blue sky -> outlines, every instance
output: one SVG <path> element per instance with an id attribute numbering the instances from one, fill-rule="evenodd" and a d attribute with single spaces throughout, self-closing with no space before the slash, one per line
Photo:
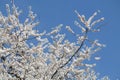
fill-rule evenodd
<path id="1" fill-rule="evenodd" d="M 21 20 L 25 18 L 28 8 L 28 6 L 32 6 L 32 10 L 38 15 L 36 19 L 40 20 L 40 29 L 41 31 L 45 29 L 50 29 L 50 28 L 62 23 L 62 24 L 67 25 L 72 25 L 70 26 L 74 27 L 74 20 L 78 19 L 77 18 L 76 13 L 75 15 L 74 10 L 76 10 L 82 14 L 86 15 L 87 18 L 92 15 L 95 11 L 99 10 L 102 12 L 97 16 L 101 17 L 104 16 L 106 25 L 104 25 L 100 33 L 96 33 L 94 37 L 95 37 L 101 41 L 101 42 L 106 44 L 107 46 L 99 52 L 102 59 L 99 61 L 97 61 L 97 65 L 95 68 L 96 72 L 100 72 L 101 74 L 101 76 L 107 75 L 112 79 L 110 80 L 115 80 L 116 78 L 120 79 L 120 41 L 120 35 L 119 37 L 120 31 L 119 33 L 120 27 L 119 25 L 120 21 L 120 0 L 73 0 L 75 1 L 71 0 L 15 0 L 15 4 L 21 9 L 23 10 L 22 17 L 21 15 Z M 6 3 L 10 3 L 10 0 L 0 0 L 0 12 L 1 10 L 4 14 L 5 12 L 5 5 Z"/>

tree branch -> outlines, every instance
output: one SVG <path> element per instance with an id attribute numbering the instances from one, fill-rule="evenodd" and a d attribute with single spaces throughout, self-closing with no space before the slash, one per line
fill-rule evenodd
<path id="1" fill-rule="evenodd" d="M 86 39 L 88 31 L 88 28 L 86 28 L 86 33 L 85 31 L 84 39 L 77 50 L 75 52 L 68 60 L 66 63 L 61 66 L 55 71 L 51 77 L 52 80 L 53 78 L 55 75 L 55 73 L 56 75 L 58 71 L 61 67 L 62 68 L 68 64 L 78 52 L 82 47 Z"/>

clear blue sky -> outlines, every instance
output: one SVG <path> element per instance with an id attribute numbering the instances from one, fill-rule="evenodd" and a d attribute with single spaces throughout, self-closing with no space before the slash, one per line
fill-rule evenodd
<path id="1" fill-rule="evenodd" d="M 99 61 L 97 61 L 97 65 L 95 69 L 96 71 L 101 73 L 102 76 L 107 75 L 112 79 L 110 80 L 115 80 L 116 78 L 120 79 L 120 23 L 120 0 L 15 0 L 15 4 L 19 6 L 19 8 L 23 10 L 24 13 L 23 14 L 21 17 L 21 19 L 25 19 L 23 18 L 25 17 L 29 6 L 31 5 L 33 10 L 38 16 L 38 20 L 40 20 L 41 24 L 40 23 L 41 30 L 46 29 L 48 29 L 62 23 L 62 24 L 66 25 L 70 25 L 74 27 L 73 25 L 74 20 L 78 19 L 77 18 L 74 12 L 74 10 L 78 10 L 81 14 L 83 14 L 87 15 L 87 17 L 91 16 L 92 13 L 98 10 L 102 11 L 101 12 L 98 16 L 104 16 L 105 18 L 105 23 L 107 23 L 108 24 L 104 25 L 101 32 L 94 35 L 99 39 L 99 40 L 107 45 L 106 47 L 99 52 L 102 59 Z M 0 10 L 4 12 L 2 13 L 5 13 L 5 4 L 11 2 L 8 0 L 0 0 Z"/>

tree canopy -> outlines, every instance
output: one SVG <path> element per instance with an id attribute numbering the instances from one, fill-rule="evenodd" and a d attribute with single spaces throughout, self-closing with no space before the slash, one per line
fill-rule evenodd
<path id="1" fill-rule="evenodd" d="M 95 72 L 93 67 L 97 65 L 94 63 L 89 63 L 92 57 L 91 56 L 95 54 L 98 51 L 106 45 L 100 43 L 99 40 L 91 40 L 89 37 L 89 33 L 95 33 L 100 31 L 100 27 L 95 25 L 104 20 L 104 17 L 94 21 L 93 18 L 96 17 L 99 12 L 100 11 L 96 11 L 92 16 L 90 16 L 87 20 L 85 16 L 80 14 L 76 9 L 75 12 L 78 18 L 74 23 L 75 24 L 74 28 L 79 27 L 79 33 L 78 33 L 72 29 L 73 27 L 69 25 L 63 26 L 63 24 L 58 25 L 54 28 L 52 28 L 50 32 L 44 30 L 42 33 L 38 32 L 40 31 L 33 28 L 40 24 L 38 23 L 40 22 L 36 22 L 35 18 L 37 17 L 30 7 L 28 11 L 29 13 L 24 22 L 22 24 L 20 19 L 19 18 L 20 13 L 21 15 L 21 10 L 19 10 L 16 6 L 12 0 L 13 4 L 14 5 L 10 6 L 8 5 L 10 4 L 6 4 L 7 16 L 5 16 L 1 11 L 0 14 L 0 80 L 17 80 L 15 79 L 22 80 L 99 80 L 98 78 L 97 72 Z M 68 39 L 66 37 L 67 33 L 61 33 L 63 27 L 72 34 L 71 38 L 73 35 L 76 41 L 72 42 Z M 105 77 L 99 79 L 102 80 L 109 80 L 109 78 L 105 76 Z M 100 60 L 100 56 L 95 56 L 94 59 L 96 60 Z M 36 43 L 32 42 L 36 40 Z"/>

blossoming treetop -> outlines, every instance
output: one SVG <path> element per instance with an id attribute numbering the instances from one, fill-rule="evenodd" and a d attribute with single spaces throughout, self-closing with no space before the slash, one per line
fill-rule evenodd
<path id="1" fill-rule="evenodd" d="M 97 12 L 96 12 L 87 20 L 84 15 L 81 15 L 75 10 L 76 15 L 77 13 L 78 19 L 80 21 L 75 21 L 75 25 L 79 27 L 80 29 L 80 33 L 75 33 L 77 32 L 73 31 L 71 26 L 66 26 L 66 30 L 68 30 L 72 35 L 76 37 L 76 41 L 72 42 L 70 40 L 66 39 L 66 33 L 60 33 L 61 29 L 63 29 L 63 25 L 61 24 L 56 27 L 50 32 L 44 31 L 41 33 L 37 30 L 32 29 L 37 26 L 40 23 L 35 21 L 36 15 L 31 9 L 31 7 L 30 7 L 28 16 L 22 24 L 18 16 L 21 14 L 21 11 L 16 7 L 14 3 L 13 4 L 11 8 L 8 4 L 6 4 L 7 16 L 4 16 L 1 11 L 0 14 L 0 80 L 17 80 L 15 79 L 22 80 L 94 80 L 98 79 L 98 77 L 96 73 L 93 69 L 93 68 L 96 64 L 95 63 L 91 64 L 83 62 L 86 60 L 89 62 L 91 58 L 91 56 L 103 47 L 105 46 L 97 41 L 99 40 L 90 40 L 89 36 L 87 35 L 90 33 L 95 33 L 100 31 L 99 27 L 95 27 L 96 24 L 104 20 L 104 18 L 101 18 L 97 20 L 93 21 L 93 18 L 99 13 Z M 100 79 L 103 80 L 108 80 L 107 76 Z M 101 58 L 99 57 L 95 57 L 95 60 L 99 60 Z M 35 42 L 36 40 L 36 44 L 32 43 L 33 38 Z"/>

